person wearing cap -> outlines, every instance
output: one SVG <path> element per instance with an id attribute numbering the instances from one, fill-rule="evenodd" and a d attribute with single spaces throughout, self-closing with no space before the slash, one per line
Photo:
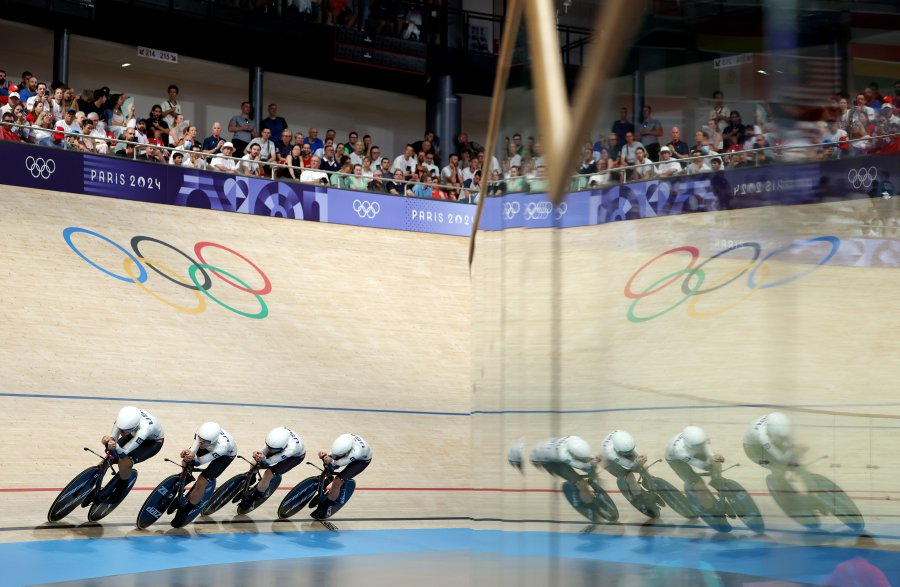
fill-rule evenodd
<path id="1" fill-rule="evenodd" d="M 232 142 L 225 142 L 221 148 L 221 155 L 214 157 L 209 164 L 209 169 L 232 174 L 236 173 L 238 166 L 237 160 L 230 158 L 234 155 L 235 148 Z"/>
<path id="2" fill-rule="evenodd" d="M 63 133 L 81 133 L 81 126 L 75 119 L 76 112 L 73 108 L 69 108 L 64 113 L 62 119 L 56 121 L 56 126 L 57 134 L 54 135 L 54 142 L 58 143 L 66 142 L 71 144 L 74 140 L 73 137 L 62 134 Z"/>
<path id="3" fill-rule="evenodd" d="M 680 164 L 672 159 L 672 149 L 667 145 L 660 148 L 660 157 L 661 159 L 656 168 L 657 175 L 660 177 L 669 177 L 681 174 L 682 170 L 681 164 Z"/>
<path id="4" fill-rule="evenodd" d="M 0 108 L 0 114 L 4 114 L 8 112 L 12 112 L 15 107 L 16 106 L 21 103 L 20 98 L 20 94 L 16 91 L 11 91 L 8 96 L 8 100 L 7 104 Z"/>

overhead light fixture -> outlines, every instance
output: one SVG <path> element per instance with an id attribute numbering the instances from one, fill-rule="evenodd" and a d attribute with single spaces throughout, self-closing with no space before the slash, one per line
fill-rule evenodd
<path id="1" fill-rule="evenodd" d="M 766 71 L 762 70 L 757 70 L 757 73 L 765 75 L 768 75 Z"/>
<path id="2" fill-rule="evenodd" d="M 126 62 L 121 65 L 122 68 L 126 68 L 131 66 L 131 63 Z"/>

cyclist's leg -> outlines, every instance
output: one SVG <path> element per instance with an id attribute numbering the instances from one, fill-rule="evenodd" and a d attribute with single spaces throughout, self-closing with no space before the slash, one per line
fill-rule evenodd
<path id="1" fill-rule="evenodd" d="M 265 470 L 261 478 L 256 487 L 256 492 L 263 493 L 267 490 L 272 479 L 276 475 L 283 475 L 298 465 L 302 463 L 305 458 L 305 454 L 288 458 Z"/>
<path id="2" fill-rule="evenodd" d="M 123 457 L 118 460 L 119 468 L 119 478 L 125 482 L 130 478 L 133 467 L 137 463 L 146 461 L 156 455 L 161 449 L 165 440 L 163 439 L 152 441 L 146 441 L 140 445 L 131 453 Z"/>
<path id="3" fill-rule="evenodd" d="M 356 476 L 364 470 L 370 464 L 371 460 L 365 461 L 355 461 L 346 466 L 343 470 L 335 475 L 335 477 L 327 491 L 326 496 L 329 501 L 336 501 L 340 494 L 340 489 L 344 482 L 348 481 Z"/>
<path id="4" fill-rule="evenodd" d="M 633 472 L 616 463 L 606 461 L 604 464 L 604 469 L 613 476 L 618 479 L 624 479 L 633 496 L 637 496 L 641 494 L 642 490 L 638 484 L 635 476 Z"/>
<path id="5" fill-rule="evenodd" d="M 715 501 L 704 480 L 694 470 L 690 465 L 682 461 L 667 461 L 670 466 L 685 483 L 685 490 L 694 493 L 700 503 L 704 508 L 711 509 L 715 508 Z"/>
<path id="6" fill-rule="evenodd" d="M 203 472 L 196 479 L 188 500 L 191 505 L 195 505 L 199 504 L 210 481 L 215 480 L 231 463 L 235 457 L 231 456 L 223 456 L 211 461 Z"/>

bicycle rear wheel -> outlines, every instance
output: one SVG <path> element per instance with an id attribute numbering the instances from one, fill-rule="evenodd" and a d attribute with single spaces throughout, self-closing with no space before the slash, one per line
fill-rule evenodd
<path id="1" fill-rule="evenodd" d="M 617 478 L 617 484 L 623 497 L 634 507 L 643 514 L 653 519 L 659 518 L 660 514 L 659 506 L 655 502 L 653 495 L 647 492 L 643 492 L 638 495 L 634 495 L 626 479 L 622 478 Z"/>
<path id="2" fill-rule="evenodd" d="M 694 520 L 699 517 L 686 496 L 674 486 L 666 480 L 660 478 L 652 477 L 650 481 L 650 485 L 655 493 L 659 495 L 667 505 L 681 516 L 690 520 Z"/>
<path id="3" fill-rule="evenodd" d="M 60 493 L 49 508 L 47 518 L 49 522 L 56 522 L 65 517 L 80 505 L 85 498 L 94 488 L 97 479 L 105 471 L 95 466 L 84 470 L 75 477 Z"/>
<path id="4" fill-rule="evenodd" d="M 99 499 L 92 504 L 88 514 L 88 520 L 92 522 L 96 522 L 104 518 L 115 509 L 123 501 L 134 485 L 138 476 L 138 472 L 133 469 L 130 477 L 127 481 L 122 482 L 118 475 L 114 475 L 101 492 Z M 124 486 L 118 485 L 124 482 Z"/>
<path id="5" fill-rule="evenodd" d="M 263 504 L 278 488 L 282 479 L 281 475 L 274 475 L 269 484 L 265 492 L 258 494 L 255 490 L 250 493 L 250 495 L 240 502 L 237 509 L 238 514 L 244 515 L 251 512 Z"/>
<path id="6" fill-rule="evenodd" d="M 288 518 L 294 515 L 312 500 L 317 494 L 320 479 L 316 476 L 305 479 L 296 485 L 283 500 L 278 509 L 278 517 L 284 519 Z"/>
<path id="7" fill-rule="evenodd" d="M 179 508 L 170 523 L 173 528 L 180 528 L 189 524 L 195 520 L 211 499 L 216 490 L 216 479 L 210 480 L 198 504 L 184 508 Z"/>
<path id="8" fill-rule="evenodd" d="M 594 490 L 594 499 L 592 503 L 593 508 L 596 514 L 604 520 L 611 522 L 617 521 L 619 517 L 619 512 L 615 504 L 612 499 L 600 485 L 592 480 L 588 482 Z"/>
<path id="9" fill-rule="evenodd" d="M 180 475 L 175 474 L 168 477 L 162 481 L 146 499 L 139 512 L 136 521 L 137 528 L 142 529 L 146 529 L 157 521 L 165 512 L 169 506 L 177 497 L 180 490 Z"/>
<path id="10" fill-rule="evenodd" d="M 719 492 L 722 498 L 726 499 L 736 515 L 753 531 L 760 534 L 765 532 L 765 524 L 759 509 L 752 498 L 742 486 L 733 480 L 722 478 L 714 486 Z"/>
<path id="11" fill-rule="evenodd" d="M 770 474 L 766 477 L 767 487 L 774 500 L 786 515 L 805 527 L 813 529 L 820 527 L 819 516 L 811 505 L 811 499 L 816 499 L 811 496 L 799 492 L 783 477 Z"/>
<path id="12" fill-rule="evenodd" d="M 861 513 L 853 501 L 842 489 L 829 479 L 821 475 L 806 473 L 804 479 L 809 490 L 813 492 L 816 498 L 822 506 L 824 511 L 833 515 L 854 532 L 862 532 L 865 527 L 865 522 Z"/>
<path id="13" fill-rule="evenodd" d="M 220 488 L 216 490 L 212 497 L 202 510 L 200 515 L 209 516 L 216 512 L 237 496 L 241 491 L 247 479 L 248 473 L 243 473 L 234 476 L 226 481 Z"/>

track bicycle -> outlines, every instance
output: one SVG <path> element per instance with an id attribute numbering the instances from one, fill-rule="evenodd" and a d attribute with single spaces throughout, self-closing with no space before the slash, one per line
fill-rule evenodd
<path id="1" fill-rule="evenodd" d="M 281 475 L 274 474 L 265 492 L 260 493 L 254 497 L 256 486 L 262 477 L 258 463 L 239 456 L 243 460 L 251 464 L 251 468 L 246 472 L 234 476 L 221 485 L 215 492 L 200 513 L 204 516 L 210 516 L 230 502 L 238 504 L 237 513 L 243 515 L 252 511 L 264 503 L 278 488 L 282 479 Z"/>
<path id="2" fill-rule="evenodd" d="M 660 517 L 660 509 L 666 505 L 683 517 L 690 519 L 696 519 L 698 515 L 685 495 L 669 482 L 650 474 L 648 469 L 663 460 L 659 459 L 649 464 L 638 468 L 638 486 L 643 490 L 635 495 L 625 478 L 617 478 L 617 484 L 623 496 L 639 511 L 650 518 L 655 519 Z"/>
<path id="3" fill-rule="evenodd" d="M 765 524 L 759 509 L 752 497 L 738 482 L 724 477 L 722 473 L 732 468 L 739 466 L 739 463 L 723 469 L 718 463 L 714 463 L 710 471 L 699 475 L 710 477 L 709 486 L 715 489 L 715 494 L 711 491 L 706 492 L 712 500 L 712 504 L 704 504 L 696 491 L 686 486 L 686 493 L 692 505 L 701 518 L 712 528 L 723 533 L 731 532 L 732 527 L 728 519 L 741 519 L 746 526 L 756 533 L 761 534 L 765 532 Z"/>
<path id="4" fill-rule="evenodd" d="M 567 480 L 561 485 L 561 489 L 566 499 L 573 508 L 594 524 L 617 521 L 619 517 L 618 509 L 610 496 L 600 485 L 596 475 L 596 470 L 592 469 L 588 475 L 582 476 L 593 490 L 593 497 L 589 503 L 582 500 L 577 484 Z M 589 531 L 593 526 L 589 526 L 585 531 Z"/>
<path id="5" fill-rule="evenodd" d="M 854 532 L 862 533 L 865 528 L 865 521 L 860 511 L 851 498 L 834 482 L 822 475 L 812 473 L 807 470 L 807 466 L 829 457 L 823 456 L 805 465 L 789 465 L 792 474 L 804 483 L 805 491 L 799 490 L 786 474 L 770 473 L 766 478 L 767 487 L 777 505 L 790 517 L 805 527 L 813 529 L 820 527 L 820 515 L 826 516 L 833 515 Z M 759 461 L 763 465 L 767 465 L 770 461 Z"/>
<path id="6" fill-rule="evenodd" d="M 91 506 L 88 512 L 88 521 L 95 522 L 101 520 L 116 508 L 125 498 L 135 484 L 138 473 L 134 468 L 129 479 L 124 481 L 119 478 L 117 469 L 114 465 L 114 456 L 107 450 L 104 456 L 84 446 L 84 451 L 90 452 L 103 459 L 103 463 L 85 469 L 63 488 L 50 507 L 47 517 L 49 522 L 56 522 L 68 515 L 79 506 L 84 507 Z M 107 470 L 111 471 L 112 476 L 104 487 L 103 480 Z"/>
<path id="7" fill-rule="evenodd" d="M 327 467 L 319 467 L 309 461 L 307 464 L 319 470 L 320 474 L 304 479 L 291 489 L 278 508 L 278 517 L 282 519 L 290 518 L 306 506 L 313 510 L 326 501 L 327 488 L 334 478 L 334 472 Z M 355 490 L 355 480 L 351 479 L 343 483 L 337 501 L 329 507 L 323 519 L 313 518 L 331 531 L 338 529 L 326 519 L 331 517 L 347 503 Z"/>
<path id="8" fill-rule="evenodd" d="M 183 468 L 181 473 L 172 475 L 164 479 L 151 493 L 147 498 L 139 511 L 136 521 L 137 528 L 145 529 L 157 522 L 163 515 L 175 513 L 170 526 L 177 528 L 183 527 L 193 521 L 200 513 L 212 496 L 215 490 L 215 479 L 209 482 L 199 503 L 195 505 L 189 504 L 185 507 L 180 507 L 181 500 L 189 495 L 193 487 L 187 485 L 195 480 L 193 472 L 202 471 L 189 465 L 180 464 L 167 458 L 163 460 Z"/>

